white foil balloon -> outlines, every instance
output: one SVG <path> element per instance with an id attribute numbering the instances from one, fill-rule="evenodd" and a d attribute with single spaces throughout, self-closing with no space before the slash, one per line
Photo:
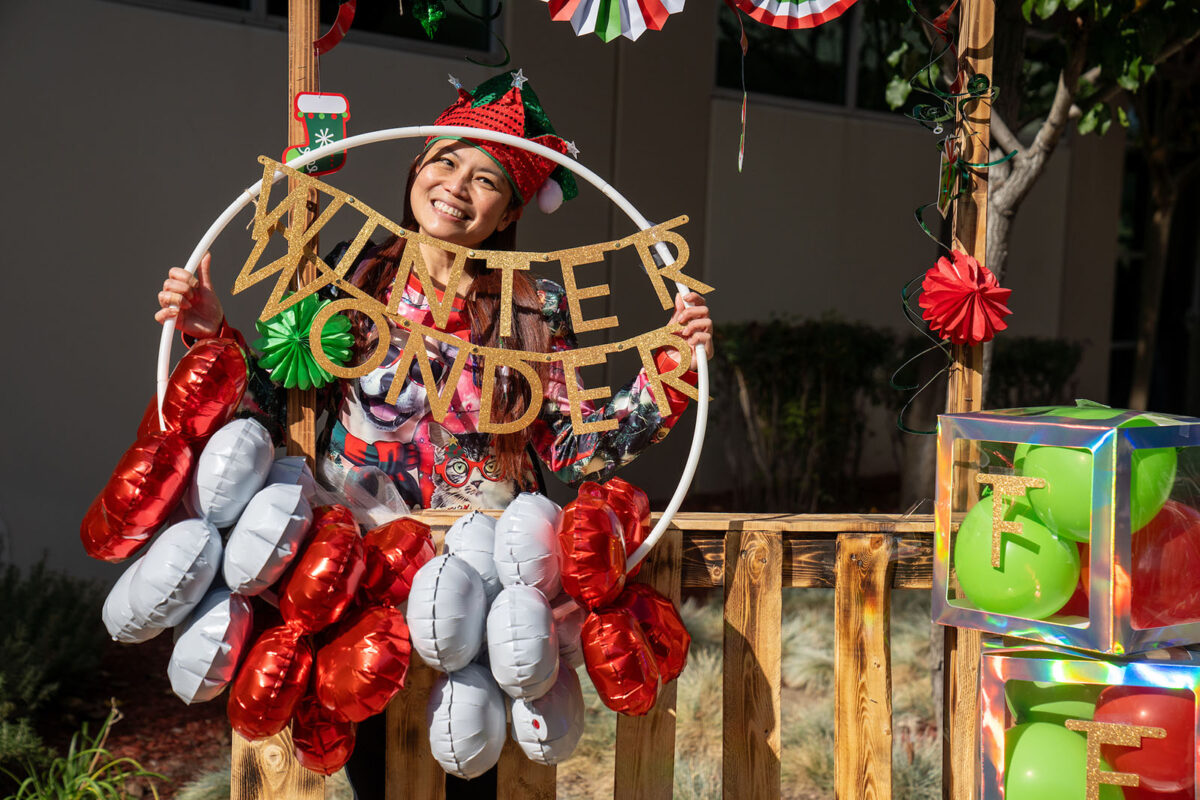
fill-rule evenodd
<path id="1" fill-rule="evenodd" d="M 538 590 L 529 586 L 515 584 L 505 588 L 495 600 L 487 617 L 487 641 L 490 669 L 500 687 L 512 698 L 531 699 L 539 697 L 551 688 L 558 672 L 559 650 L 550 604 Z"/>
<path id="2" fill-rule="evenodd" d="M 584 662 L 581 640 L 582 626 L 588 615 L 588 610 L 574 601 L 569 595 L 563 592 L 550 604 L 554 616 L 559 652 L 560 661 L 566 664 L 572 669 L 578 669 Z"/>
<path id="3" fill-rule="evenodd" d="M 102 607 L 102 619 L 112 638 L 116 641 L 129 644 L 147 641 L 162 632 L 164 628 L 160 626 L 150 625 L 147 621 L 136 616 L 130 606 L 129 590 L 136 571 L 141 564 L 140 558 L 124 570 L 111 589 Z"/>
<path id="4" fill-rule="evenodd" d="M 434 558 L 421 567 L 413 578 L 406 613 L 413 648 L 433 668 L 443 672 L 453 672 L 463 668 L 474 659 L 482 644 L 486 607 L 486 597 L 482 580 L 477 572 L 461 558 L 447 554 Z"/>
<path id="5" fill-rule="evenodd" d="M 274 447 L 269 434 L 261 424 L 251 419 L 236 419 L 219 429 L 209 441 L 198 459 L 192 486 L 193 504 L 199 513 L 219 528 L 226 528 L 234 523 L 250 499 L 263 485 L 273 463 Z"/>
<path id="6" fill-rule="evenodd" d="M 297 485 L 301 487 L 307 500 L 311 503 L 316 484 L 312 473 L 304 456 L 286 456 L 277 459 L 273 462 L 265 481 L 265 485 L 281 484 Z"/>
<path id="7" fill-rule="evenodd" d="M 247 504 L 227 540 L 223 562 L 223 574 L 226 585 L 233 591 L 245 595 L 259 594 L 278 580 L 297 553 L 312 521 L 312 512 L 301 485 L 276 483 L 263 487 Z"/>
<path id="8" fill-rule="evenodd" d="M 576 748 L 584 730 L 584 702 L 581 685 L 576 672 L 565 666 L 559 670 L 557 678 L 551 689 L 541 697 L 534 700 L 514 700 L 512 704 L 512 735 L 528 758 L 536 763 L 554 765 L 568 758 Z"/>
<path id="9" fill-rule="evenodd" d="M 153 542 L 140 561 L 129 588 L 130 607 L 136 619 L 153 626 L 172 627 L 182 622 L 205 595 L 220 566 L 222 549 L 220 536 L 213 524 L 201 519 L 193 519 L 177 523 L 166 530 Z"/>
<path id="10" fill-rule="evenodd" d="M 547 597 L 556 597 L 561 587 L 558 540 L 555 530 L 558 508 L 553 502 L 543 496 L 531 493 L 522 493 L 515 498 L 502 514 L 496 524 L 494 558 L 500 580 L 503 585 L 521 584 L 536 587 Z"/>
<path id="11" fill-rule="evenodd" d="M 230 592 L 225 586 L 211 590 L 201 601 L 191 616 L 180 628 L 168 666 L 168 675 L 175 694 L 188 704 L 207 701 L 216 697 L 232 679 L 251 633 L 252 625 L 252 612 L 249 598 Z"/>
<path id="12" fill-rule="evenodd" d="M 477 664 L 470 664 L 460 670 L 438 678 L 432 689 L 427 710 L 427 720 L 432 754 L 446 772 L 465 779 L 477 778 L 497 763 L 504 744 L 506 733 L 506 700 L 487 669 Z"/>
<path id="13" fill-rule="evenodd" d="M 483 581 L 489 607 L 502 588 L 493 555 L 496 523 L 492 517 L 476 511 L 459 518 L 450 528 L 445 535 L 445 551 L 463 559 L 479 573 Z"/>

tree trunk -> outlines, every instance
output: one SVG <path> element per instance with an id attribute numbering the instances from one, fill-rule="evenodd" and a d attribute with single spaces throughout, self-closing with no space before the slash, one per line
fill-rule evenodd
<path id="1" fill-rule="evenodd" d="M 1141 294 L 1139 302 L 1139 323 L 1134 370 L 1129 400 L 1129 408 L 1139 410 L 1148 410 L 1158 327 L 1172 223 L 1178 200 L 1178 192 L 1174 181 L 1162 170 L 1152 167 L 1150 171 L 1155 206 L 1151 215 L 1146 255 L 1142 267 Z"/>

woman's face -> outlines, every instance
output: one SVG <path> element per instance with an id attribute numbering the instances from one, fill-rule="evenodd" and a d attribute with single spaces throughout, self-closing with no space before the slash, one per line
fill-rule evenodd
<path id="1" fill-rule="evenodd" d="M 454 141 L 436 142 L 423 159 L 414 178 L 409 200 L 420 232 L 464 247 L 475 247 L 496 231 L 505 229 L 520 216 L 520 207 L 510 208 L 512 189 L 502 171 L 488 155 L 470 144 Z"/>

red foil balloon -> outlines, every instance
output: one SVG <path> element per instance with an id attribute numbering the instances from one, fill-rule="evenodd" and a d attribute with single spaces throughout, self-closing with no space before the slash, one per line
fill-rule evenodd
<path id="1" fill-rule="evenodd" d="M 279 607 L 285 621 L 311 633 L 318 631 L 339 619 L 355 595 L 365 570 L 362 538 L 350 512 L 339 506 L 319 507 L 314 513 L 313 534 L 291 571 L 284 579 L 280 595 Z"/>
<path id="2" fill-rule="evenodd" d="M 365 610 L 342 623 L 340 632 L 316 654 L 316 694 L 323 706 L 336 715 L 358 722 L 384 710 L 392 698 L 403 688 L 409 665 L 411 649 L 408 629 L 400 610 L 389 607 L 378 607 Z"/>
<path id="3" fill-rule="evenodd" d="M 1148 628 L 1200 620 L 1200 541 L 1200 512 L 1176 501 L 1167 501 L 1157 515 L 1132 537 L 1132 620 L 1135 627 Z"/>
<path id="4" fill-rule="evenodd" d="M 608 604 L 621 592 L 625 581 L 625 552 L 620 523 L 613 511 L 604 500 L 581 493 L 577 499 L 567 504 L 558 518 L 557 533 L 559 539 L 562 589 L 583 606 L 592 610 Z"/>
<path id="5" fill-rule="evenodd" d="M 621 524 L 627 559 L 647 539 L 651 531 L 650 505 L 645 492 L 621 478 L 613 477 L 603 484 L 586 482 L 580 485 L 579 494 L 588 494 L 605 500 L 613 510 Z M 627 578 L 636 577 L 641 568 L 640 564 L 628 573 Z"/>
<path id="6" fill-rule="evenodd" d="M 1195 699 L 1191 691 L 1137 686 L 1109 686 L 1101 692 L 1097 701 L 1094 720 L 1100 722 L 1156 727 L 1166 730 L 1166 738 L 1142 738 L 1140 747 L 1123 747 L 1103 744 L 1100 753 L 1113 770 L 1139 775 L 1141 788 L 1159 792 L 1174 792 L 1191 789 L 1194 784 L 1194 761 Z"/>
<path id="7" fill-rule="evenodd" d="M 244 354 L 234 339 L 207 339 L 198 342 L 185 354 L 172 372 L 163 397 L 163 415 L 168 429 L 177 431 L 190 441 L 205 440 L 233 418 L 247 385 L 247 368 Z"/>
<path id="8" fill-rule="evenodd" d="M 104 489 L 92 504 L 81 525 L 81 540 L 89 555 L 109 562 L 119 562 L 138 550 L 163 523 L 178 504 L 188 484 L 195 459 L 186 439 L 174 433 L 155 433 L 138 439 L 122 457 Z"/>
<path id="9" fill-rule="evenodd" d="M 345 766 L 355 746 L 356 723 L 342 719 L 325 709 L 313 694 L 305 696 L 297 706 L 292 721 L 292 737 L 297 759 L 306 769 L 328 776 Z"/>
<path id="10" fill-rule="evenodd" d="M 629 611 L 621 609 L 606 609 L 590 614 L 582 628 L 581 641 L 586 669 L 602 701 L 612 710 L 629 715 L 644 715 L 654 706 L 660 686 L 660 674 L 652 651 L 636 620 Z"/>
<path id="11" fill-rule="evenodd" d="M 286 625 L 267 630 L 254 644 L 245 658 L 232 685 L 228 706 L 228 717 L 233 728 L 248 740 L 272 736 L 286 727 L 308 684 L 313 658 L 310 642 L 298 628 Z"/>
<path id="12" fill-rule="evenodd" d="M 434 557 L 435 552 L 429 526 L 409 517 L 397 519 L 369 531 L 364 537 L 366 569 L 361 583 L 362 591 L 374 604 L 396 606 L 404 602 L 410 593 L 412 579 L 419 568 Z"/>
<path id="13" fill-rule="evenodd" d="M 628 610 L 638 622 L 655 657 L 663 684 L 667 683 L 677 678 L 685 666 L 690 646 L 690 636 L 675 606 L 671 600 L 645 584 L 629 584 L 611 607 Z"/>

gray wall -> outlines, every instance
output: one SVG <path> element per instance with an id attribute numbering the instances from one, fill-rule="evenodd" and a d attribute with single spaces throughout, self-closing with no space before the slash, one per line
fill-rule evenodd
<path id="1" fill-rule="evenodd" d="M 207 225 L 258 174 L 257 155 L 279 156 L 286 143 L 286 48 L 282 32 L 97 0 L 8 0 L 0 5 L 0 88 L 10 105 L 8 185 L 3 208 L 7 277 L 3 348 L 11 370 L 3 397 L 0 515 L 14 561 L 27 564 L 45 554 L 54 565 L 112 579 L 118 569 L 87 560 L 77 539 L 78 521 L 125 448 L 152 393 L 158 333 L 154 295 L 168 266 L 182 264 Z M 735 173 L 739 100 L 713 89 L 715 16 L 704 6 L 691 7 L 635 44 L 575 37 L 569 25 L 550 22 L 543 2 L 507 3 L 505 40 L 546 104 L 561 134 L 578 142 L 582 162 L 610 180 L 652 221 L 687 214 L 693 273 L 718 287 L 711 304 L 720 319 L 762 318 L 774 312 L 812 315 L 834 308 L 844 317 L 900 326 L 896 300 L 901 283 L 930 264 L 934 249 L 912 222 L 910 211 L 933 194 L 937 159 L 930 138 L 912 123 L 754 97 L 751 101 L 745 173 Z M 1015 332 L 1088 338 L 1099 347 L 1085 374 L 1095 397 L 1105 381 L 1108 314 L 1081 309 L 1064 286 L 1085 274 L 1096 305 L 1110 297 L 1115 241 L 1088 233 L 1115 230 L 1120 148 L 1097 143 L 1064 148 L 1021 214 L 1010 268 Z M 321 61 L 322 87 L 351 97 L 351 133 L 430 121 L 454 96 L 444 77 L 451 71 L 469 86 L 491 73 L 452 53 L 444 56 L 355 44 L 353 36 Z M 532 209 L 521 222 L 523 248 L 542 249 L 608 240 L 633 229 L 600 194 L 587 190 L 548 220 Z M 387 213 L 396 213 L 403 171 L 416 145 L 401 142 L 354 151 L 333 182 Z M 661 324 L 663 314 L 631 261 L 606 267 L 623 330 L 643 330 Z M 691 432 L 691 413 L 674 436 L 626 474 L 658 495 L 668 492 Z M 229 289 L 250 240 L 235 222 L 214 248 L 219 288 Z M 263 295 L 253 290 L 227 302 L 230 318 L 249 332 Z M 723 460 L 714 441 L 702 462 L 701 488 L 721 485 Z M 612 386 L 628 378 L 628 363 L 609 367 Z M 871 469 L 893 468 L 883 446 Z"/>

